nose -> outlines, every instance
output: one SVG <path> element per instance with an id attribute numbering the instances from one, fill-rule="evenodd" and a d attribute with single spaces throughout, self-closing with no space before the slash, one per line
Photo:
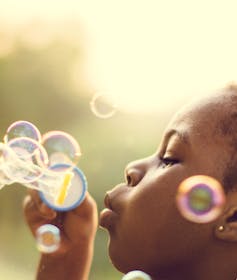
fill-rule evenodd
<path id="1" fill-rule="evenodd" d="M 147 170 L 147 162 L 144 158 L 143 160 L 139 160 L 129 163 L 125 169 L 125 178 L 128 186 L 135 186 L 141 181 L 145 174 Z"/>

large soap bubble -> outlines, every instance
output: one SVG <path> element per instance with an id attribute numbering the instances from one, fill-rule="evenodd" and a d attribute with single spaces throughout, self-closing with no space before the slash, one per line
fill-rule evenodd
<path id="1" fill-rule="evenodd" d="M 202 175 L 196 175 L 198 176 L 193 176 L 186 179 L 180 184 L 178 189 L 176 198 L 177 206 L 181 214 L 187 219 L 194 222 L 199 223 L 207 223 L 212 221 L 216 219 L 221 213 L 223 209 L 225 202 L 225 195 L 222 187 L 220 183 L 215 179 L 211 177 Z"/>

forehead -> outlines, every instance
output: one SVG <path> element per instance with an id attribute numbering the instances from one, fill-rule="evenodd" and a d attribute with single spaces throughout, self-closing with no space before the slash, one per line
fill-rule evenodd
<path id="1" fill-rule="evenodd" d="M 176 156 L 181 156 L 182 159 L 186 158 L 188 169 L 191 173 L 209 174 L 211 176 L 221 179 L 226 164 L 229 160 L 233 146 L 229 140 L 233 138 L 232 135 L 231 130 L 227 129 L 228 133 L 224 134 L 223 125 L 228 125 L 228 121 L 233 112 L 233 106 L 225 99 L 213 96 L 213 97 L 204 99 L 186 106 L 179 111 L 172 119 L 167 128 L 160 148 L 160 152 Z M 237 118 L 235 123 L 237 124 Z"/>
<path id="2" fill-rule="evenodd" d="M 216 94 L 211 96 L 194 102 L 185 106 L 179 111 L 178 111 L 169 124 L 165 133 L 168 134 L 173 130 L 177 130 L 184 139 L 193 136 L 200 136 L 201 139 L 206 140 L 225 140 L 223 136 L 225 136 L 223 132 L 225 126 L 229 127 L 231 116 L 236 115 L 231 96 L 229 93 L 225 92 L 221 94 Z"/>

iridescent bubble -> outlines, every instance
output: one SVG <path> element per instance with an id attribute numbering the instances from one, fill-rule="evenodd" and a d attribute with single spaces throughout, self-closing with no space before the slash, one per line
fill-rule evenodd
<path id="1" fill-rule="evenodd" d="M 225 195 L 222 187 L 220 183 L 215 179 L 211 177 L 203 175 L 196 175 L 198 176 L 193 176 L 186 179 L 179 185 L 178 191 L 176 197 L 177 206 L 181 214 L 187 219 L 194 222 L 199 223 L 207 223 L 213 221 L 222 213 L 225 202 Z"/>
<path id="2" fill-rule="evenodd" d="M 55 164 L 60 163 L 77 164 L 78 161 L 80 156 L 81 156 L 81 152 L 80 147 L 76 140 L 69 134 L 66 133 L 62 131 L 51 131 L 43 135 L 42 140 L 42 144 L 46 151 L 47 151 L 49 159 L 49 165 L 51 166 Z"/>
<path id="3" fill-rule="evenodd" d="M 105 119 L 113 116 L 117 110 L 117 105 L 114 96 L 110 95 L 112 94 L 106 94 L 98 93 L 94 95 L 90 103 L 90 107 L 92 111 L 97 117 Z"/>
<path id="4" fill-rule="evenodd" d="M 30 161 L 36 165 L 42 166 L 45 167 L 48 163 L 48 156 L 46 151 L 39 142 L 36 141 L 30 138 L 24 137 L 21 137 L 10 140 L 7 144 L 7 146 L 11 148 L 17 155 L 19 159 L 26 161 Z"/>
<path id="5" fill-rule="evenodd" d="M 139 270 L 136 270 L 132 271 L 123 276 L 122 280 L 152 280 L 150 276 L 147 274 Z"/>
<path id="6" fill-rule="evenodd" d="M 46 224 L 39 227 L 36 232 L 36 244 L 39 251 L 43 253 L 52 253 L 56 251 L 59 248 L 60 244 L 60 232 L 59 228 L 53 225 L 49 224 Z"/>
<path id="7" fill-rule="evenodd" d="M 17 181 L 21 183 L 30 182 L 35 180 L 41 175 L 43 171 L 42 167 L 46 167 L 48 163 L 48 157 L 47 153 L 43 147 L 36 141 L 30 138 L 24 137 L 18 137 L 20 138 L 15 138 L 9 141 L 6 146 L 10 149 L 5 149 L 3 156 L 5 164 L 3 165 L 3 169 L 7 176 L 14 181 Z"/>
<path id="8" fill-rule="evenodd" d="M 12 139 L 20 137 L 26 137 L 39 141 L 41 140 L 41 135 L 37 127 L 31 123 L 26 121 L 18 121 L 13 123 L 8 127 L 8 128 L 4 137 L 4 142 L 6 143 Z"/>

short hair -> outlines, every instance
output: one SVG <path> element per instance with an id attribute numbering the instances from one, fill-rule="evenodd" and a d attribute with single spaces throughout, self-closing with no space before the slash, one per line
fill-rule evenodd
<path id="1" fill-rule="evenodd" d="M 224 92 L 230 93 L 230 98 L 227 102 L 231 103 L 227 105 L 231 108 L 230 109 L 220 122 L 217 124 L 221 137 L 226 137 L 230 148 L 230 155 L 223 173 L 223 187 L 226 193 L 232 191 L 237 191 L 237 84 L 231 84 L 224 88 Z"/>

